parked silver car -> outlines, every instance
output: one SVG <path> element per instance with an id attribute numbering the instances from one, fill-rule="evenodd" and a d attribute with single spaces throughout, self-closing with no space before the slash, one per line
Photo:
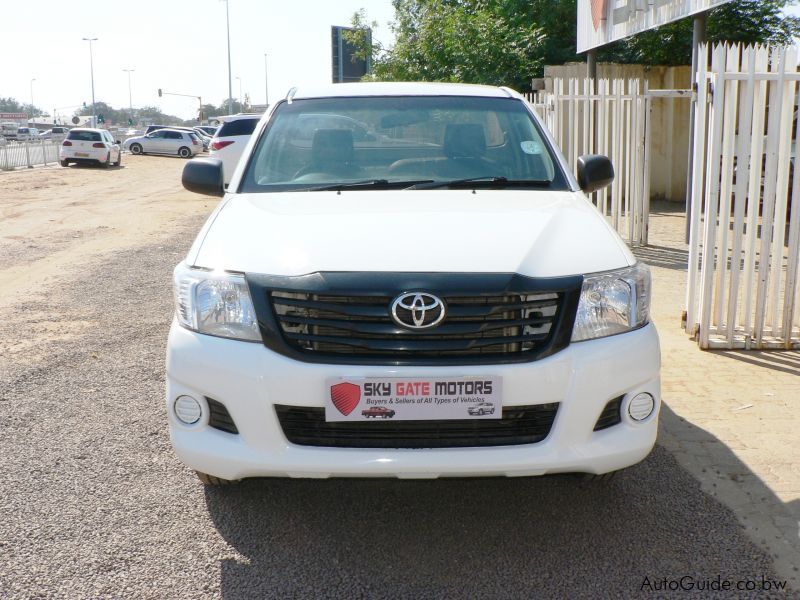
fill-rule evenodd
<path id="1" fill-rule="evenodd" d="M 203 145 L 196 133 L 170 128 L 165 128 L 154 131 L 143 136 L 129 138 L 124 143 L 124 148 L 134 154 L 160 154 L 177 155 L 183 158 L 190 158 L 203 151 Z"/>
<path id="2" fill-rule="evenodd" d="M 70 130 L 68 127 L 59 126 L 55 126 L 39 134 L 39 139 L 47 140 L 62 141 L 66 138 Z"/>

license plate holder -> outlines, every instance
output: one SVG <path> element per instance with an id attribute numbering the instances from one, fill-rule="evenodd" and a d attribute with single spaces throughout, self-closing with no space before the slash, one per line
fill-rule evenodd
<path id="1" fill-rule="evenodd" d="M 502 417 L 502 378 L 498 376 L 458 376 L 454 377 L 408 377 L 396 378 L 354 377 L 330 378 L 326 380 L 325 399 L 325 409 L 326 421 L 371 421 L 436 420 L 474 419 L 498 419 Z"/>

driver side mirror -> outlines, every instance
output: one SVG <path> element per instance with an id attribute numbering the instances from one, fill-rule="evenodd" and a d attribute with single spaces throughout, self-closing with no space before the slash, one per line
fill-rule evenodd
<path id="1" fill-rule="evenodd" d="M 211 196 L 223 197 L 225 193 L 222 162 L 218 159 L 210 158 L 199 158 L 188 161 L 184 167 L 182 178 L 182 183 L 185 189 L 193 192 Z"/>
<path id="2" fill-rule="evenodd" d="M 577 165 L 577 179 L 581 189 L 588 194 L 606 187 L 613 182 L 615 175 L 612 163 L 606 156 L 600 155 L 583 155 L 578 158 Z"/>

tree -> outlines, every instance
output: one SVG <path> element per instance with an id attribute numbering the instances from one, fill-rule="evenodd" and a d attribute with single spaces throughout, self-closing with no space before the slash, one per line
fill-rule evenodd
<path id="1" fill-rule="evenodd" d="M 11 97 L 0 97 L 0 112 L 11 112 L 26 113 L 29 115 L 38 116 L 46 114 L 39 108 L 30 104 L 24 104 Z"/>
<path id="2" fill-rule="evenodd" d="M 374 43 L 370 48 L 365 34 L 368 26 L 366 13 L 362 10 L 353 15 L 354 32 L 347 38 L 364 53 L 372 52 L 373 71 L 370 78 L 380 80 L 451 81 L 505 85 L 527 90 L 531 78 L 542 75 L 544 65 L 555 65 L 586 59 L 576 53 L 576 0 L 392 0 L 396 19 L 391 26 L 397 40 L 391 49 Z M 736 0 L 709 12 L 708 37 L 711 42 L 726 40 L 747 43 L 789 43 L 800 34 L 800 18 L 783 15 L 783 8 L 795 4 L 797 0 Z M 691 57 L 692 20 L 688 18 L 609 45 L 598 52 L 600 60 L 651 65 L 690 64 Z"/>
<path id="3" fill-rule="evenodd" d="M 785 7 L 795 4 L 797 0 L 737 0 L 710 11 L 707 26 L 707 38 L 710 43 L 727 41 L 748 44 L 771 44 L 780 45 L 793 43 L 793 38 L 800 36 L 800 18 L 782 14 Z M 601 59 L 630 63 L 638 63 L 650 65 L 679 65 L 691 63 L 692 19 L 687 18 L 617 42 L 599 53 Z"/>
<path id="4" fill-rule="evenodd" d="M 134 110 L 134 122 L 173 125 L 197 125 L 197 119 L 192 119 L 184 120 L 177 116 L 164 114 L 158 107 L 152 106 L 146 106 Z M 103 116 L 105 121 L 104 126 L 120 125 L 124 125 L 128 123 L 129 113 L 129 108 L 117 109 L 106 103 L 98 100 L 95 104 L 95 114 Z M 88 104 L 75 112 L 75 115 L 82 116 L 88 116 L 92 115 L 92 105 Z"/>
<path id="5" fill-rule="evenodd" d="M 393 29 L 397 37 L 394 47 L 386 49 L 379 46 L 373 49 L 373 79 L 385 80 L 445 81 L 513 85 L 526 87 L 530 72 L 541 69 L 543 32 L 536 24 L 498 6 L 499 2 L 483 2 L 479 0 L 393 0 L 396 19 Z M 354 14 L 353 25 L 357 32 L 366 30 L 364 12 Z M 349 38 L 357 44 L 358 39 Z"/>

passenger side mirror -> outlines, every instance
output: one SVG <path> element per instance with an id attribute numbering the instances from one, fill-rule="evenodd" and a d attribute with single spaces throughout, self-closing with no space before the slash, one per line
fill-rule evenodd
<path id="1" fill-rule="evenodd" d="M 121 144 L 120 140 L 115 140 L 115 144 L 119 145 L 120 144 Z"/>
<path id="2" fill-rule="evenodd" d="M 188 161 L 184 167 L 182 178 L 182 183 L 185 189 L 193 192 L 211 196 L 223 197 L 225 193 L 222 162 L 218 159 L 210 158 L 199 158 Z"/>
<path id="3" fill-rule="evenodd" d="M 615 175 L 613 166 L 611 162 L 606 156 L 600 155 L 583 155 L 578 158 L 577 165 L 577 176 L 578 182 L 582 190 L 587 194 L 604 188 L 613 182 Z"/>

